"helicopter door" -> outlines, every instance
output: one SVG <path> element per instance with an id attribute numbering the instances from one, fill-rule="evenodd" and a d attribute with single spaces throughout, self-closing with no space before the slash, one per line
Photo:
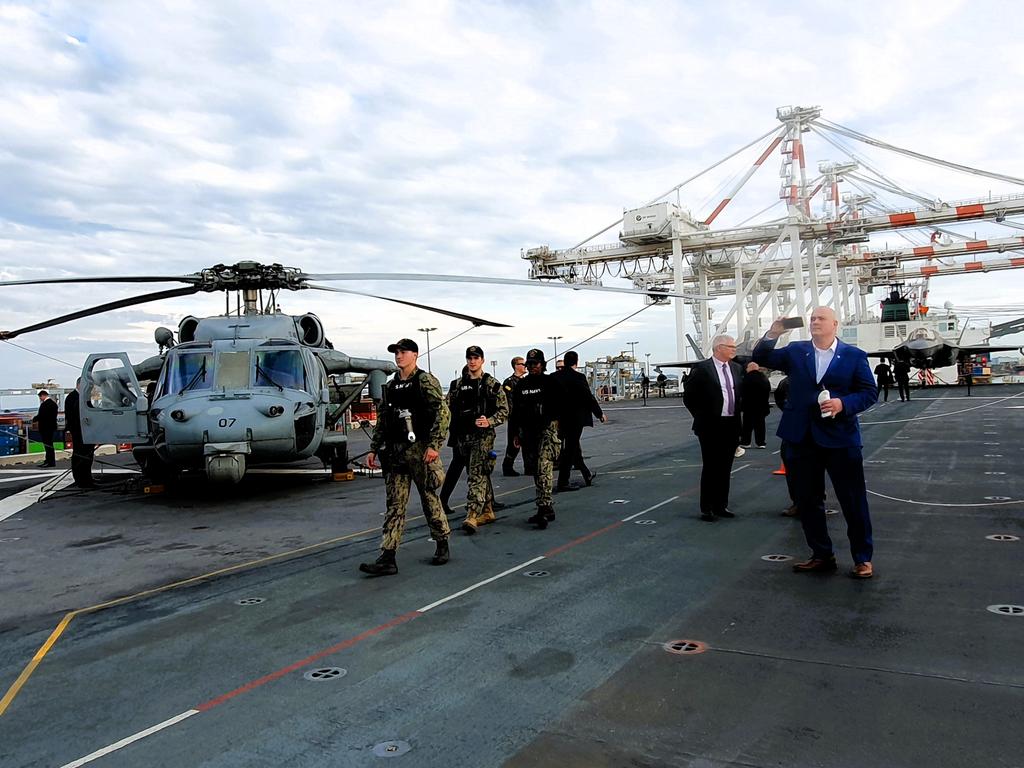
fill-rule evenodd
<path id="1" fill-rule="evenodd" d="M 84 441 L 89 444 L 138 443 L 148 441 L 147 418 L 148 403 L 142 395 L 138 381 L 128 357 L 125 353 L 92 354 L 86 360 L 79 389 L 81 418 Z"/>

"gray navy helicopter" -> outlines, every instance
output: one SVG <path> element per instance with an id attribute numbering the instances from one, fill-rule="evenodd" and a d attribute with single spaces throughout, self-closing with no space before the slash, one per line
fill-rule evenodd
<path id="1" fill-rule="evenodd" d="M 210 481 L 239 482 L 250 464 L 286 462 L 317 456 L 336 473 L 348 467 L 347 435 L 334 430 L 339 419 L 367 385 L 371 399 L 379 402 L 386 377 L 397 370 L 392 361 L 351 357 L 334 349 L 316 315 L 289 316 L 278 310 L 277 297 L 280 290 L 316 290 L 377 298 L 450 316 L 479 326 L 506 327 L 512 326 L 410 301 L 315 284 L 312 280 L 413 280 L 538 286 L 531 281 L 450 275 L 340 273 L 310 275 L 295 268 L 245 261 L 230 265 L 217 265 L 193 274 L 174 276 L 74 277 L 0 281 L 0 285 L 184 282 L 186 286 L 109 302 L 10 331 L 0 331 L 0 341 L 78 319 L 147 302 L 205 292 L 226 292 L 225 315 L 202 318 L 187 316 L 180 322 L 177 335 L 165 327 L 154 331 L 159 353 L 133 366 L 126 353 L 98 353 L 87 356 L 79 388 L 83 437 L 88 444 L 130 443 L 143 473 L 153 482 L 165 482 L 184 470 L 204 470 Z M 644 295 L 639 291 L 607 287 L 556 284 L 551 286 Z M 366 374 L 365 381 L 338 385 L 331 377 L 346 373 Z M 236 297 L 234 313 L 230 301 L 232 291 Z"/>
<path id="2" fill-rule="evenodd" d="M 125 353 L 96 353 L 86 359 L 79 388 L 83 436 L 88 444 L 129 443 L 145 475 L 153 481 L 165 481 L 184 469 L 203 469 L 211 481 L 239 482 L 249 464 L 290 461 L 318 456 L 335 471 L 345 470 L 348 460 L 346 435 L 333 429 L 348 407 L 368 385 L 370 397 L 378 401 L 387 375 L 397 370 L 392 361 L 351 357 L 333 348 L 317 315 L 289 316 L 278 311 L 277 291 L 313 289 L 360 295 L 371 294 L 310 284 L 312 277 L 296 269 L 247 261 L 228 266 L 220 264 L 192 275 L 77 278 L 6 281 L 0 285 L 182 281 L 191 285 L 106 303 L 12 331 L 0 331 L 1 340 L 104 312 L 157 300 L 214 291 L 228 291 L 226 315 L 202 318 L 187 316 L 180 322 L 177 335 L 165 327 L 154 331 L 159 354 L 133 365 Z M 479 325 L 509 327 L 498 323 L 405 300 L 375 297 L 447 315 Z M 366 374 L 366 380 L 347 384 L 334 383 L 330 376 L 352 372 Z M 230 312 L 230 292 L 236 292 L 236 312 Z"/>

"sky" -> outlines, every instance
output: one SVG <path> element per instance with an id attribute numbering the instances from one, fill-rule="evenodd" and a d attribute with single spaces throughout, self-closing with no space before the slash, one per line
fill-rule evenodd
<path id="1" fill-rule="evenodd" d="M 0 2 L 0 279 L 109 274 L 183 274 L 248 259 L 316 272 L 431 272 L 526 278 L 528 266 L 520 251 L 536 245 L 568 248 L 777 125 L 776 107 L 820 105 L 825 118 L 894 144 L 960 163 L 1024 178 L 1024 108 L 1017 97 L 1024 74 L 1016 3 L 943 0 L 841 3 L 659 2 L 215 2 Z M 432 352 L 431 368 L 444 381 L 458 372 L 466 344 L 479 344 L 507 376 L 510 357 L 534 346 L 565 349 L 642 307 L 638 297 L 523 288 L 376 281 L 340 286 L 421 302 L 514 325 L 512 329 L 475 329 Z M 0 388 L 50 379 L 70 385 L 88 352 L 128 351 L 136 361 L 154 353 L 153 329 L 222 310 L 223 298 L 205 295 L 147 304 L 17 338 L 22 349 L 0 343 Z M 301 292 L 281 296 L 285 312 L 319 314 L 335 347 L 354 356 L 388 358 L 386 344 L 405 336 L 437 345 L 467 329 L 461 321 L 376 300 Z M 134 286 L 0 287 L 0 328 L 13 328 L 132 294 Z M 672 307 L 653 307 L 579 348 L 584 361 L 634 348 L 639 359 L 675 359 Z M 859 149 L 904 185 L 950 200 L 1024 191 L 1020 186 L 946 171 L 873 149 Z M 1024 273 L 1001 272 L 933 281 L 932 302 L 968 305 L 1017 303 Z M 705 217 L 756 155 L 756 148 L 682 190 L 679 201 L 696 215 Z M 779 157 L 774 154 L 715 224 L 734 225 L 777 200 Z M 808 134 L 808 164 L 838 159 L 838 150 Z M 906 245 L 890 233 L 874 244 Z M 711 307 L 720 318 L 729 306 L 720 300 Z M 594 242 L 615 242 L 616 228 Z"/>

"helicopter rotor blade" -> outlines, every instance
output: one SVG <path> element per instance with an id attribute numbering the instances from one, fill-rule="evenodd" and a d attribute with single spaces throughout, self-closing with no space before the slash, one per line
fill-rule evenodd
<path id="1" fill-rule="evenodd" d="M 23 334 L 47 328 L 75 320 L 109 311 L 128 307 L 140 304 L 174 297 L 191 295 L 200 291 L 200 287 L 190 286 L 183 288 L 179 288 L 151 293 L 110 302 L 64 315 L 11 331 L 0 331 L 0 340 L 11 339 Z"/>
<path id="2" fill-rule="evenodd" d="M 638 290 L 600 286 L 582 285 L 543 280 L 525 280 L 506 278 L 444 274 L 400 273 L 340 273 L 304 274 L 300 276 L 307 280 L 352 281 L 359 280 L 445 282 L 453 282 L 557 288 L 578 291 L 612 292 L 637 296 L 649 296 L 653 298 L 682 298 L 697 301 L 710 301 L 712 297 L 696 294 L 684 294 L 671 291 Z"/>
<path id="3" fill-rule="evenodd" d="M 430 311 L 470 322 L 475 326 L 506 327 L 514 327 L 510 325 L 491 321 L 460 313 L 406 300 L 387 297 L 360 291 L 308 284 L 305 287 L 310 289 L 368 297 L 384 300 Z"/>
<path id="4" fill-rule="evenodd" d="M 72 277 L 0 281 L 0 287 L 22 285 L 55 284 L 109 283 L 129 283 L 174 282 L 199 283 L 201 278 L 193 275 L 185 275 L 181 276 L 122 276 L 100 277 Z"/>

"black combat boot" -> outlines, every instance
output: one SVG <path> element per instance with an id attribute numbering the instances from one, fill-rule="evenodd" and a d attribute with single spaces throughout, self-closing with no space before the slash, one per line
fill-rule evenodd
<path id="1" fill-rule="evenodd" d="M 435 552 L 431 561 L 431 565 L 443 565 L 449 562 L 449 545 L 447 539 L 437 540 Z"/>
<path id="2" fill-rule="evenodd" d="M 555 512 L 552 506 L 542 506 L 539 511 L 543 514 L 548 522 L 555 520 Z"/>
<path id="3" fill-rule="evenodd" d="M 394 575 L 398 573 L 395 557 L 395 550 L 382 550 L 380 555 L 374 563 L 361 563 L 359 567 L 360 571 L 373 576 Z"/>
<path id="4" fill-rule="evenodd" d="M 548 520 L 545 510 L 551 507 L 540 507 L 536 514 L 527 519 L 527 522 L 536 526 L 537 528 L 542 530 L 547 528 Z"/>

